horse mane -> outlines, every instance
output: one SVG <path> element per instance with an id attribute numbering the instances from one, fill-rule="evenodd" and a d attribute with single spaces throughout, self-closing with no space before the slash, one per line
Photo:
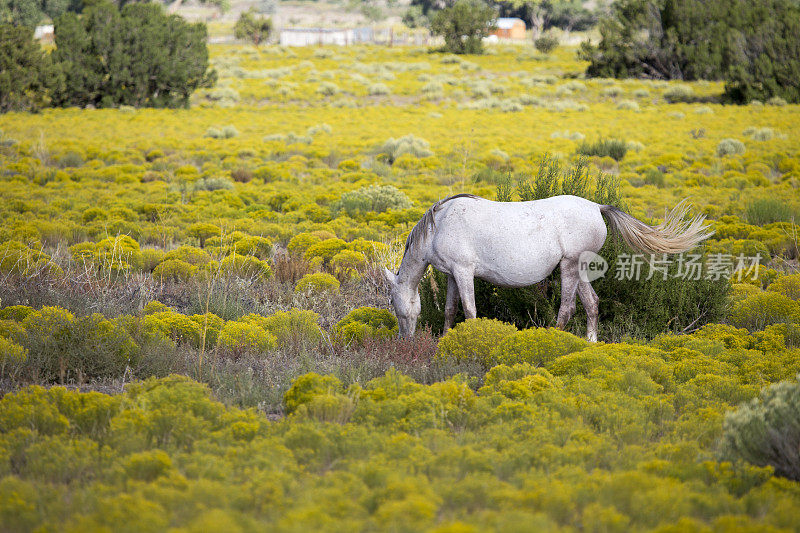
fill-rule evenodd
<path id="1" fill-rule="evenodd" d="M 408 251 L 414 242 L 423 241 L 428 237 L 429 229 L 435 229 L 435 213 L 440 210 L 444 204 L 454 199 L 463 198 L 479 199 L 479 197 L 471 194 L 463 193 L 447 197 L 436 202 L 429 208 L 418 222 L 412 229 L 405 243 L 404 256 Z"/>

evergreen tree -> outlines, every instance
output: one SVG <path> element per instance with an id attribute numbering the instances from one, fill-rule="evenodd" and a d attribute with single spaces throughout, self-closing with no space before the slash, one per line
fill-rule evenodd
<path id="1" fill-rule="evenodd" d="M 793 102 L 800 101 L 800 10 L 796 0 L 766 0 L 762 2 L 750 2 L 745 0 L 621 0 L 614 5 L 612 16 L 600 23 L 601 40 L 597 46 L 587 43 L 582 44 L 580 56 L 590 62 L 587 75 L 602 77 L 638 77 L 658 79 L 726 79 L 726 96 L 740 103 L 755 98 L 766 99 L 776 95 Z"/>
<path id="2" fill-rule="evenodd" d="M 54 93 L 54 104 L 107 107 L 121 105 L 160 107 L 188 106 L 190 94 L 198 88 L 212 84 L 214 73 L 208 71 L 207 35 L 205 25 L 188 23 L 176 15 L 166 15 L 158 3 L 134 3 L 126 5 L 121 12 L 110 2 L 101 2 L 87 8 L 81 18 L 69 12 L 57 20 L 55 34 L 56 49 L 52 56 L 62 67 L 65 77 L 64 89 Z"/>
<path id="3" fill-rule="evenodd" d="M 33 39 L 33 29 L 26 27 L 0 23 L 0 112 L 19 110 L 37 110 L 49 104 L 48 87 L 57 87 L 62 80 L 59 70 L 54 67 L 49 57 Z"/>
<path id="4" fill-rule="evenodd" d="M 261 17 L 256 14 L 255 10 L 251 8 L 250 10 L 241 13 L 234 27 L 234 36 L 238 39 L 248 40 L 257 46 L 262 42 L 267 40 L 272 30 L 272 20 L 269 18 Z"/>
<path id="5" fill-rule="evenodd" d="M 436 13 L 431 24 L 432 33 L 443 36 L 445 41 L 445 50 L 452 53 L 463 54 L 478 54 L 483 52 L 482 40 L 494 26 L 496 15 L 495 10 L 481 0 L 459 0 L 452 7 L 446 8 Z"/>

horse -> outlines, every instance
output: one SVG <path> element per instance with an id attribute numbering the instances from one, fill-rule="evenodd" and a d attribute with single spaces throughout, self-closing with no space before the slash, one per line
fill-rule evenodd
<path id="1" fill-rule="evenodd" d="M 432 205 L 413 228 L 407 238 L 403 257 L 397 274 L 384 267 L 383 271 L 390 288 L 390 301 L 398 320 L 399 337 L 413 336 L 421 309 L 419 284 L 429 264 L 448 276 L 444 326 L 445 333 L 452 325 L 460 298 L 466 319 L 475 318 L 474 277 L 502 287 L 519 288 L 541 282 L 559 265 L 561 274 L 561 301 L 555 327 L 563 329 L 576 310 L 576 292 L 587 313 L 587 339 L 592 342 L 597 342 L 599 299 L 586 276 L 579 272 L 582 254 L 599 252 L 607 237 L 605 219 L 630 247 L 645 253 L 679 253 L 689 250 L 713 234 L 701 215 L 684 220 L 689 209 L 684 200 L 675 206 L 660 225 L 650 226 L 611 205 L 601 205 L 580 197 L 565 195 L 524 202 L 497 202 L 469 194 L 458 194 L 443 199 Z"/>

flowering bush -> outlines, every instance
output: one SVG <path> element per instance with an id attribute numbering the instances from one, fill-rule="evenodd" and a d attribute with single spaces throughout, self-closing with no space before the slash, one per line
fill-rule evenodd
<path id="1" fill-rule="evenodd" d="M 362 343 L 367 337 L 390 338 L 398 335 L 398 325 L 397 320 L 392 313 L 386 310 L 369 307 L 362 307 L 353 310 L 337 323 L 334 329 L 336 338 L 340 341 L 346 343 Z"/>
<path id="2" fill-rule="evenodd" d="M 338 292 L 340 287 L 340 282 L 332 275 L 325 273 L 311 273 L 303 276 L 298 282 L 295 287 L 295 292 L 301 294 L 321 294 L 327 292 Z"/>
<path id="3" fill-rule="evenodd" d="M 478 318 L 459 323 L 445 334 L 440 340 L 435 359 L 442 360 L 448 360 L 456 362 L 466 362 L 471 361 L 479 363 L 485 368 L 493 366 L 496 362 L 495 348 L 503 341 L 517 332 L 517 328 L 513 325 L 504 323 L 498 320 L 483 318 Z"/>
<path id="4" fill-rule="evenodd" d="M 532 328 L 516 332 L 511 335 L 500 340 L 491 357 L 500 364 L 511 365 L 518 363 L 528 363 L 538 366 L 542 366 L 559 357 L 582 349 L 588 345 L 586 341 L 566 332 L 551 328 Z"/>

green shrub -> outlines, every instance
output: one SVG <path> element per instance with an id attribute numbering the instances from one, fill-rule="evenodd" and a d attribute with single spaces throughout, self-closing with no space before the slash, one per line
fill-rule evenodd
<path id="1" fill-rule="evenodd" d="M 276 337 L 263 328 L 251 323 L 232 321 L 227 321 L 219 332 L 218 343 L 219 348 L 226 353 L 233 355 L 239 355 L 246 352 L 266 352 L 275 347 L 277 342 Z"/>
<path id="2" fill-rule="evenodd" d="M 217 344 L 220 332 L 224 326 L 225 322 L 222 318 L 211 312 L 209 312 L 202 314 L 195 314 L 190 317 L 198 326 L 200 330 L 200 334 L 201 342 L 204 338 L 206 348 L 210 348 Z M 203 345 L 202 341 L 199 345 Z"/>
<path id="3" fill-rule="evenodd" d="M 359 274 L 367 265 L 367 258 L 363 253 L 352 250 L 342 250 L 333 257 L 330 262 L 337 276 L 343 279 L 349 279 L 358 278 Z"/>
<path id="4" fill-rule="evenodd" d="M 501 340 L 494 349 L 492 358 L 501 364 L 512 365 L 519 363 L 529 363 L 535 366 L 543 366 L 560 356 L 580 350 L 589 345 L 586 341 L 566 332 L 551 328 L 532 328 L 519 331 Z"/>
<path id="5" fill-rule="evenodd" d="M 162 249 L 146 248 L 141 250 L 142 262 L 142 270 L 145 272 L 152 272 L 159 263 L 164 259 L 165 253 Z"/>
<path id="6" fill-rule="evenodd" d="M 779 199 L 770 197 L 763 197 L 749 200 L 746 207 L 744 215 L 748 223 L 756 225 L 763 225 L 778 222 L 787 222 L 800 220 L 800 210 L 793 208 L 791 204 Z"/>
<path id="7" fill-rule="evenodd" d="M 312 372 L 299 377 L 294 382 L 284 396 L 284 402 L 287 413 L 293 413 L 299 406 L 309 403 L 317 396 L 342 392 L 342 384 L 336 377 L 328 375 L 322 376 Z"/>
<path id="8" fill-rule="evenodd" d="M 332 275 L 325 273 L 311 273 L 303 276 L 297 283 L 295 287 L 295 293 L 302 294 L 320 294 L 328 292 L 337 293 L 340 287 L 340 282 Z"/>
<path id="9" fill-rule="evenodd" d="M 272 277 L 272 270 L 269 264 L 252 256 L 246 255 L 240 255 L 235 253 L 224 258 L 220 264 L 220 270 L 223 274 L 244 279 L 253 279 L 264 280 Z"/>
<path id="10" fill-rule="evenodd" d="M 347 244 L 344 240 L 336 238 L 331 238 L 320 241 L 310 245 L 306 250 L 303 257 L 308 260 L 320 259 L 324 265 L 328 265 L 335 255 L 346 248 Z"/>
<path id="11" fill-rule="evenodd" d="M 35 379 L 63 382 L 68 379 L 80 379 L 103 378 L 120 375 L 138 353 L 138 347 L 126 329 L 98 314 L 77 318 L 68 311 L 58 307 L 43 307 L 42 309 L 28 315 L 23 322 L 25 332 L 23 344 L 29 354 L 24 368 Z"/>
<path id="12" fill-rule="evenodd" d="M 279 344 L 283 345 L 298 341 L 315 343 L 322 339 L 322 331 L 319 324 L 321 318 L 319 314 L 309 310 L 305 310 L 292 308 L 288 311 L 279 311 L 272 315 L 263 318 L 262 322 L 263 326 L 275 336 Z"/>
<path id="13" fill-rule="evenodd" d="M 380 159 L 383 159 L 387 164 L 391 165 L 404 154 L 418 158 L 430 157 L 434 155 L 430 148 L 429 142 L 423 139 L 410 134 L 403 137 L 397 138 L 390 138 L 379 148 L 377 153 Z"/>
<path id="14" fill-rule="evenodd" d="M 271 18 L 258 16 L 254 7 L 252 7 L 246 11 L 242 11 L 234 27 L 234 36 L 238 39 L 245 39 L 257 46 L 268 39 L 272 30 L 273 24 Z"/>
<path id="15" fill-rule="evenodd" d="M 195 266 L 201 266 L 205 265 L 211 260 L 211 256 L 205 251 L 190 245 L 181 245 L 181 246 L 164 254 L 163 260 L 179 260 Z"/>
<path id="16" fill-rule="evenodd" d="M 321 241 L 322 240 L 319 236 L 308 233 L 299 233 L 290 239 L 287 245 L 287 249 L 291 254 L 304 255 L 306 250 L 312 245 Z"/>
<path id="17" fill-rule="evenodd" d="M 776 292 L 759 292 L 734 303 L 731 308 L 729 318 L 730 323 L 736 327 L 746 328 L 752 331 L 764 329 L 768 325 L 786 322 L 800 324 L 800 303 Z"/>
<path id="18" fill-rule="evenodd" d="M 324 96 L 332 96 L 336 94 L 340 91 L 339 87 L 333 82 L 324 82 L 319 85 L 316 92 Z"/>
<path id="19" fill-rule="evenodd" d="M 621 161 L 624 157 L 628 149 L 627 142 L 617 139 L 600 139 L 594 142 L 582 141 L 576 149 L 576 153 L 587 156 L 610 157 L 617 161 Z"/>
<path id="20" fill-rule="evenodd" d="M 0 335 L 0 374 L 4 374 L 3 369 L 8 365 L 24 362 L 27 357 L 27 350 L 21 346 L 15 343 L 11 340 Z"/>
<path id="21" fill-rule="evenodd" d="M 740 406 L 738 410 L 726 415 L 719 455 L 728 460 L 743 460 L 758 466 L 772 466 L 776 474 L 800 482 L 800 401 L 800 381 L 784 381 L 765 388 L 758 398 Z"/>
<path id="22" fill-rule="evenodd" d="M 390 338 L 397 336 L 398 332 L 398 325 L 397 320 L 392 313 L 386 310 L 369 307 L 360 307 L 350 312 L 334 326 L 334 333 L 337 340 L 346 344 L 355 343 L 362 343 L 367 337 Z"/>
<path id="23" fill-rule="evenodd" d="M 177 343 L 187 343 L 195 347 L 199 347 L 201 342 L 202 332 L 199 325 L 189 317 L 173 311 L 161 311 L 150 314 L 145 317 L 146 321 L 150 320 L 150 327 L 159 330 Z"/>
<path id="24" fill-rule="evenodd" d="M 722 157 L 730 155 L 738 155 L 744 153 L 746 150 L 744 144 L 736 139 L 728 138 L 719 142 L 716 149 L 716 153 L 718 157 Z"/>
<path id="25" fill-rule="evenodd" d="M 440 339 L 435 358 L 440 361 L 465 362 L 477 362 L 487 369 L 496 364 L 496 357 L 495 348 L 504 340 L 518 331 L 514 325 L 487 318 L 477 318 L 460 323 L 450 330 Z"/>
<path id="26" fill-rule="evenodd" d="M 106 238 L 97 243 L 96 248 L 100 265 L 104 268 L 114 271 L 121 271 L 128 270 L 132 268 L 141 269 L 143 262 L 140 247 L 137 241 L 128 235 L 117 235 L 119 236 Z"/>
<path id="27" fill-rule="evenodd" d="M 558 46 L 560 44 L 558 36 L 551 32 L 546 32 L 539 37 L 534 41 L 534 45 L 536 49 L 540 52 L 544 54 L 548 54 L 555 50 Z"/>
<path id="28" fill-rule="evenodd" d="M 776 292 L 797 301 L 800 300 L 800 272 L 779 277 L 768 286 L 766 290 L 772 292 Z M 3 318 L 2 314 L 2 310 L 0 310 L 0 318 Z"/>
<path id="29" fill-rule="evenodd" d="M 389 88 L 385 84 L 381 83 L 376 83 L 368 86 L 368 94 L 371 96 L 376 96 L 387 95 L 391 92 Z"/>
<path id="30" fill-rule="evenodd" d="M 238 254 L 247 255 L 251 255 L 262 260 L 266 260 L 270 257 L 272 249 L 272 244 L 270 240 L 264 237 L 258 236 L 247 236 L 240 239 L 236 240 L 233 246 L 233 250 Z"/>
<path id="31" fill-rule="evenodd" d="M 173 281 L 187 281 L 196 273 L 197 267 L 185 261 L 177 259 L 167 259 L 158 264 L 153 271 L 152 276 L 158 280 Z"/>
<path id="32" fill-rule="evenodd" d="M 389 185 L 370 185 L 357 190 L 344 193 L 341 197 L 339 201 L 334 207 L 335 210 L 343 210 L 348 216 L 357 217 L 369 211 L 376 212 L 384 212 L 390 210 L 397 210 L 406 209 L 412 207 L 412 203 L 404 193 L 393 186 Z"/>
<path id="33" fill-rule="evenodd" d="M 145 315 L 150 314 L 173 311 L 172 309 L 158 300 L 154 300 L 149 302 L 145 305 L 143 310 Z"/>
<path id="34" fill-rule="evenodd" d="M 679 85 L 673 85 L 666 89 L 662 95 L 666 101 L 670 103 L 687 102 L 691 102 L 695 100 L 695 93 L 691 86 L 681 84 Z"/>
<path id="35" fill-rule="evenodd" d="M 0 320 L 4 320 L 9 319 L 18 322 L 22 322 L 28 316 L 34 312 L 34 309 L 28 306 L 19 305 L 5 307 L 0 309 Z"/>

